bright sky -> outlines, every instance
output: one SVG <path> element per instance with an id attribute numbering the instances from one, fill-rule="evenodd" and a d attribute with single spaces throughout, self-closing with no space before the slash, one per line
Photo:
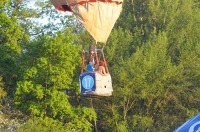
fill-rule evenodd
<path id="1" fill-rule="evenodd" d="M 26 3 L 27 1 L 27 6 L 30 8 L 40 10 L 42 9 L 38 9 L 38 8 L 35 3 L 36 3 L 37 0 L 27 0 Z M 34 21 L 38 22 L 43 25 L 47 24 L 48 22 L 48 16 L 43 16 L 43 17 L 36 20 L 36 18 Z M 71 13 L 60 11 L 58 11 L 59 14 L 64 17 L 64 16 L 68 15 L 72 14 Z M 53 22 L 55 22 L 55 24 L 60 22 L 59 19 Z M 50 0 L 48 0 L 41 0 L 39 1 L 46 2 Z M 53 8 L 54 8 L 53 4 L 52 7 Z"/>

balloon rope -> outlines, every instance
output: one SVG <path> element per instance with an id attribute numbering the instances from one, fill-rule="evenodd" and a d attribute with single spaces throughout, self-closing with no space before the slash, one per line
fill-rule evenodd
<path id="1" fill-rule="evenodd" d="M 105 46 L 105 43 L 102 48 L 102 55 L 105 66 L 106 70 L 106 73 L 110 73 L 109 72 L 106 60 L 104 55 L 104 51 L 103 50 Z"/>
<path id="2" fill-rule="evenodd" d="M 99 62 L 97 50 L 97 42 L 96 40 L 96 45 L 93 47 L 95 47 L 95 51 L 94 54 L 95 52 L 96 64 L 99 65 Z"/>

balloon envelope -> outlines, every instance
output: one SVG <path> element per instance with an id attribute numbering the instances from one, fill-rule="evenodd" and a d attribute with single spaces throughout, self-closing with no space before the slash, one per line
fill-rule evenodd
<path id="1" fill-rule="evenodd" d="M 86 29 L 93 37 L 97 42 L 107 43 L 106 42 L 107 40 L 115 23 L 119 16 L 122 9 L 122 0 L 107 0 L 109 1 L 102 0 L 98 1 L 94 0 L 88 0 L 84 1 L 80 0 L 51 0 L 53 5 L 59 10 L 68 11 L 72 11 L 83 25 Z"/>

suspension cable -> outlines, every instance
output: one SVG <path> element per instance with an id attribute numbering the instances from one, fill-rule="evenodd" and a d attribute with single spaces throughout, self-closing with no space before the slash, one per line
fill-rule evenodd
<path id="1" fill-rule="evenodd" d="M 106 44 L 103 44 L 102 48 L 101 52 L 102 50 L 102 54 L 103 60 L 105 65 L 106 73 L 110 73 L 109 72 L 107 64 L 104 53 L 104 48 Z"/>
<path id="2" fill-rule="evenodd" d="M 97 41 L 96 39 L 95 50 L 95 56 L 97 67 L 99 64 L 98 54 L 97 47 Z"/>

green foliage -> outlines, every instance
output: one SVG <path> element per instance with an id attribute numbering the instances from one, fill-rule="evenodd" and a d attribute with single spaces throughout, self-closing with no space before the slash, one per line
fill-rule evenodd
<path id="1" fill-rule="evenodd" d="M 18 25 L 18 21 L 15 16 L 10 15 L 9 12 L 10 8 L 9 3 L 10 2 L 2 0 L 4 1 L 1 1 L 0 10 L 0 74 L 3 78 L 3 80 L 5 83 L 5 90 L 8 94 L 9 96 L 13 96 L 15 91 L 16 85 L 16 81 L 19 74 L 18 72 L 19 68 L 17 64 L 16 65 L 17 59 L 21 53 L 21 49 L 20 44 L 24 41 L 24 37 L 25 35 L 22 28 Z"/>
<path id="2" fill-rule="evenodd" d="M 72 132 L 81 131 L 85 131 L 87 132 L 92 131 L 91 126 L 92 126 L 90 122 L 90 121 L 95 120 L 96 116 L 95 112 L 92 109 L 83 107 L 82 109 L 74 109 L 74 115 L 70 120 L 70 121 L 66 123 L 66 124 L 58 120 L 52 119 L 54 118 L 47 117 L 41 118 L 43 117 L 34 117 L 29 119 L 22 124 L 18 127 L 17 131 L 22 132 L 26 131 L 27 132 L 36 132 L 34 131 L 42 132 L 40 131 L 49 132 L 62 132 L 67 131 Z M 68 119 L 64 119 L 67 120 L 69 120 L 69 116 Z"/>
<path id="3" fill-rule="evenodd" d="M 1 76 L 0 77 L 0 109 L 1 107 L 1 102 L 2 98 L 6 95 L 6 92 L 4 90 L 4 83 Z"/>
<path id="4" fill-rule="evenodd" d="M 18 42 L 22 37 L 21 27 L 17 25 L 17 20 L 13 17 L 11 18 L 10 19 L 6 13 L 2 12 L 1 14 L 0 12 L 0 23 L 1 27 L 0 34 L 1 35 L 0 38 L 0 44 L 1 42 L 0 46 L 2 47 L 1 49 L 7 48 L 7 53 L 11 53 L 11 55 L 14 55 L 19 54 L 21 50 Z"/>
<path id="5" fill-rule="evenodd" d="M 136 53 L 131 56 L 122 66 L 122 71 L 118 72 L 118 77 L 120 85 L 119 91 L 117 95 L 117 100 L 121 100 L 120 104 L 124 107 L 120 108 L 124 111 L 122 113 L 124 119 L 128 118 L 129 125 L 133 125 L 132 124 L 133 119 L 126 117 L 130 111 L 134 113 L 140 114 L 148 116 L 153 116 L 153 111 L 154 111 L 153 107 L 155 106 L 156 100 L 162 98 L 165 93 L 167 89 L 171 89 L 174 87 L 169 85 L 170 84 L 177 79 L 180 75 L 179 76 L 180 71 L 178 67 L 173 66 L 170 61 L 170 59 L 167 55 L 167 42 L 166 34 L 162 32 L 158 37 L 153 39 L 151 42 L 146 44 L 140 48 L 137 49 Z M 139 123 L 135 121 L 134 126 L 140 127 Z M 146 129 L 150 129 L 151 125 L 144 124 L 146 125 Z M 137 128 L 129 128 L 132 129 L 137 130 Z M 170 96 L 166 96 L 167 99 Z"/>
<path id="6" fill-rule="evenodd" d="M 77 69 L 75 69 L 78 64 L 79 66 L 80 59 L 78 53 L 79 51 L 77 46 L 72 44 L 74 40 L 73 35 L 60 34 L 53 39 L 49 38 L 45 38 L 34 43 L 30 45 L 32 48 L 27 47 L 27 50 L 31 49 L 28 53 L 25 52 L 23 56 L 28 61 L 22 63 L 28 64 L 32 59 L 32 65 L 28 66 L 24 65 L 25 69 L 24 68 L 24 73 L 22 77 L 22 80 L 18 82 L 18 85 L 15 97 L 16 103 L 22 107 L 28 112 L 30 112 L 34 115 L 42 115 L 40 116 L 48 115 L 54 117 L 59 116 L 59 119 L 63 118 L 63 114 L 70 114 L 71 107 L 68 101 L 68 96 L 64 92 L 64 90 L 69 89 L 72 83 L 72 79 L 74 75 L 73 72 Z M 40 46 L 40 49 L 35 48 Z"/>
<path id="7" fill-rule="evenodd" d="M 30 114 L 34 116 L 38 116 L 42 117 L 47 121 L 45 118 L 52 118 L 53 124 L 57 119 L 62 123 L 63 127 L 69 131 L 80 131 L 78 130 L 91 131 L 91 122 L 97 118 L 95 112 L 88 108 L 79 108 L 73 107 L 70 100 L 71 96 L 66 94 L 67 91 L 75 92 L 73 94 L 77 93 L 77 88 L 74 88 L 77 84 L 73 78 L 77 77 L 77 67 L 79 67 L 81 61 L 80 60 L 79 52 L 80 52 L 79 46 L 75 44 L 77 39 L 75 34 L 68 30 L 63 33 L 58 33 L 54 38 L 46 37 L 33 42 L 25 47 L 25 51 L 21 60 L 25 60 L 20 64 L 23 68 L 23 73 L 20 80 L 17 84 L 17 90 L 15 94 L 15 103 L 21 110 L 27 114 Z M 28 127 L 24 126 L 22 130 L 29 130 L 29 125 L 33 125 L 33 127 L 39 123 L 39 120 L 34 123 L 28 123 Z M 51 129 L 50 124 L 47 124 L 43 131 L 48 131 Z M 42 127 L 30 129 L 30 131 L 40 130 L 44 129 Z M 55 131 L 59 130 L 55 127 Z"/>
<path id="8" fill-rule="evenodd" d="M 7 6 L 9 2 L 9 1 L 10 0 L 1 0 L 0 3 L 0 10 L 2 10 L 6 4 Z"/>
<path id="9" fill-rule="evenodd" d="M 199 63 L 199 26 L 199 10 L 198 6 L 199 2 L 195 1 L 186 1 L 184 2 L 180 0 L 170 1 L 165 0 L 141 1 L 124 1 L 122 14 L 108 40 L 105 50 L 108 63 L 113 81 L 114 94 L 112 99 L 106 99 L 106 103 L 102 103 L 102 100 L 97 100 L 96 109 L 102 108 L 104 110 L 97 112 L 100 119 L 98 128 L 103 131 L 172 131 L 179 125 L 200 111 L 199 106 L 199 100 L 197 96 L 200 96 L 199 89 Z M 84 39 L 84 44 L 91 43 L 91 40 Z"/>
<path id="10" fill-rule="evenodd" d="M 82 107 L 84 108 L 79 109 L 75 109 L 74 111 L 74 115 L 69 123 L 66 124 L 66 129 L 73 132 L 80 131 L 84 131 L 88 132 L 92 131 L 92 126 L 91 122 L 96 120 L 97 116 L 94 110 L 90 108 Z"/>
<path id="11" fill-rule="evenodd" d="M 194 7 L 194 1 L 183 2 L 179 1 L 178 7 L 174 9 L 174 16 L 167 26 L 167 29 L 169 41 L 169 49 L 168 54 L 172 56 L 173 62 L 178 63 L 178 58 L 180 54 L 180 49 L 181 45 L 185 45 L 185 43 L 189 43 L 191 45 L 196 45 L 196 43 L 198 43 L 200 38 L 199 37 L 197 34 L 199 34 L 200 28 L 199 29 L 200 24 L 198 23 L 200 15 L 199 10 L 199 8 Z"/>
<path id="12" fill-rule="evenodd" d="M 130 56 L 132 54 L 133 50 L 132 45 L 130 44 L 133 40 L 132 34 L 127 30 L 124 31 L 122 28 L 117 28 L 119 29 L 114 29 L 107 43 L 106 48 L 105 54 L 108 59 L 107 60 L 110 64 L 112 66 L 116 64 L 120 64 L 120 62 L 124 62 L 124 60 Z"/>
<path id="13" fill-rule="evenodd" d="M 132 130 L 137 131 L 146 131 L 149 129 L 146 129 L 152 127 L 153 121 L 151 117 L 147 117 L 138 115 L 133 115 L 133 128 L 136 128 Z"/>
<path id="14" fill-rule="evenodd" d="M 23 131 L 30 132 L 43 132 L 41 131 L 46 132 L 64 132 L 66 131 L 64 126 L 63 126 L 62 122 L 60 122 L 57 120 L 55 120 L 51 118 L 45 117 L 46 118 L 37 117 L 33 117 L 28 120 L 17 129 L 18 132 L 25 132 Z"/>
<path id="15" fill-rule="evenodd" d="M 193 83 L 185 77 L 185 72 L 184 63 L 177 66 L 172 64 L 170 56 L 168 56 L 168 41 L 166 33 L 161 33 L 158 35 L 152 35 L 150 40 L 141 47 L 137 49 L 135 53 L 129 58 L 122 63 L 120 63 L 120 71 L 118 68 L 118 73 L 114 74 L 115 79 L 117 79 L 117 84 L 114 83 L 115 91 L 115 96 L 114 101 L 118 107 L 118 112 L 122 114 L 120 114 L 122 119 L 127 120 L 128 125 L 126 128 L 130 129 L 134 131 L 144 131 L 148 130 L 153 131 L 162 130 L 167 131 L 171 130 L 173 125 L 178 121 L 180 121 L 180 116 L 186 111 L 185 117 L 198 112 L 198 105 L 193 105 L 198 103 L 199 101 L 196 96 L 191 96 L 187 94 L 189 93 L 192 95 L 199 95 L 198 89 L 194 89 L 198 87 L 199 81 L 196 79 L 199 78 L 199 72 L 195 72 L 195 75 Z M 151 117 L 140 121 L 138 121 L 132 117 L 129 117 L 133 114 L 136 116 L 138 115 L 142 115 L 142 117 Z M 193 62 L 195 69 L 193 70 L 197 71 L 199 63 L 199 58 L 196 56 L 195 62 Z M 193 49 L 194 54 L 197 55 L 198 51 Z M 195 87 L 193 90 L 189 89 L 189 88 L 196 86 Z M 188 75 L 189 79 L 192 79 L 190 74 Z M 119 117 L 117 123 L 119 123 L 121 119 Z M 140 130 L 142 125 L 144 129 Z M 190 51 L 188 48 L 184 50 Z M 134 123 L 134 127 L 130 127 L 133 125 Z M 189 58 L 189 56 L 185 58 Z"/>
<path id="16" fill-rule="evenodd" d="M 91 36 L 84 30 L 81 30 L 79 38 L 76 32 L 81 29 L 74 28 L 76 22 L 72 16 L 61 16 L 49 2 L 43 1 L 37 1 L 35 7 L 39 10 L 32 9 L 26 6 L 27 1 L 21 0 L 11 1 L 4 0 L 0 2 L 0 75 L 4 79 L 0 79 L 0 99 L 7 93 L 9 97 L 15 92 L 15 102 L 19 110 L 23 111 L 24 115 L 32 116 L 35 118 L 29 118 L 17 131 L 92 131 L 96 130 L 101 131 L 172 131 L 192 116 L 200 112 L 200 89 L 200 35 L 200 4 L 198 0 L 151 0 L 136 0 L 132 1 L 128 0 L 123 2 L 123 11 L 112 32 L 105 47 L 105 54 L 113 82 L 114 93 L 112 97 L 89 99 L 82 99 L 79 95 L 79 84 L 78 79 L 80 68 L 81 59 L 79 53 L 81 50 L 77 42 L 83 45 L 83 49 L 87 50 L 90 45 L 95 43 Z M 49 23 L 45 25 L 38 24 L 35 18 L 46 17 L 47 15 L 49 19 Z M 59 19 L 61 21 L 57 24 L 53 23 Z M 28 42 L 28 37 L 32 38 L 32 42 Z M 54 32 L 59 30 L 63 32 L 58 33 Z"/>
<path id="17" fill-rule="evenodd" d="M 4 82 L 2 81 L 2 77 L 0 75 L 0 100 L 4 95 L 5 97 L 5 91 L 3 90 L 4 88 Z"/>

